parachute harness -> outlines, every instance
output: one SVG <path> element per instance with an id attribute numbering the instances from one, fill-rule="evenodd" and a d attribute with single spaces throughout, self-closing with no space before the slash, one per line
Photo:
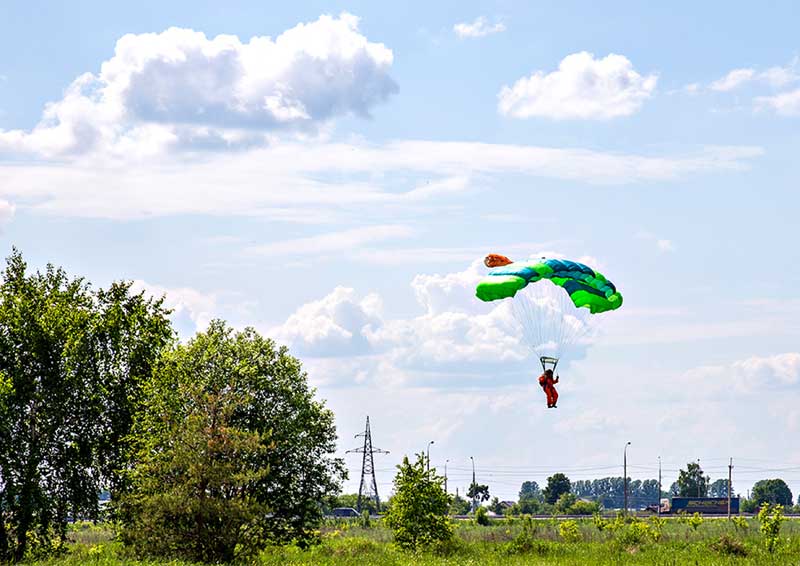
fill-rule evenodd
<path id="1" fill-rule="evenodd" d="M 550 368 L 554 373 L 559 361 L 559 358 L 552 357 L 546 356 L 541 356 L 539 359 L 545 372 Z"/>

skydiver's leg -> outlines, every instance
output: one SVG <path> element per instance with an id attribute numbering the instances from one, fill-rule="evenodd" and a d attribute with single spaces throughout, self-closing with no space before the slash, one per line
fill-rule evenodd
<path id="1" fill-rule="evenodd" d="M 558 393 L 555 387 L 552 387 L 552 407 L 556 408 L 556 404 L 558 399 Z"/>

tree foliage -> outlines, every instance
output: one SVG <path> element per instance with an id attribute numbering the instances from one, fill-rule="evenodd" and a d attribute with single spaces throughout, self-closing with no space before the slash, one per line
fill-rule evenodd
<path id="1" fill-rule="evenodd" d="M 793 502 L 793 496 L 790 489 L 784 480 L 780 479 L 769 479 L 756 482 L 753 487 L 751 494 L 751 498 L 754 502 L 756 507 L 760 508 L 764 503 L 777 504 L 787 507 L 791 507 Z"/>
<path id="2" fill-rule="evenodd" d="M 551 505 L 556 503 L 562 494 L 571 492 L 571 484 L 569 479 L 564 473 L 557 473 L 547 478 L 547 485 L 543 491 L 545 501 Z"/>
<path id="3" fill-rule="evenodd" d="M 477 500 L 480 502 L 485 502 L 490 499 L 490 495 L 488 486 L 483 484 L 472 483 L 468 489 L 467 496 L 471 499 Z"/>
<path id="4" fill-rule="evenodd" d="M 719 498 L 728 496 L 728 480 L 720 478 L 716 480 L 710 484 L 708 491 L 709 497 L 715 497 Z M 734 493 L 732 489 L 731 490 L 732 497 Z"/>
<path id="5" fill-rule="evenodd" d="M 401 549 L 413 551 L 441 542 L 449 541 L 453 535 L 453 527 L 448 516 L 449 498 L 443 488 L 443 478 L 436 475 L 434 470 L 428 471 L 424 454 L 418 454 L 415 463 L 410 462 L 408 457 L 404 457 L 402 464 L 398 466 L 398 472 L 394 479 L 394 494 L 391 506 L 385 520 L 388 526 L 393 530 L 395 542 Z"/>
<path id="6" fill-rule="evenodd" d="M 321 501 L 338 492 L 345 473 L 343 462 L 333 457 L 336 435 L 332 412 L 317 401 L 298 360 L 291 356 L 286 348 L 277 346 L 251 329 L 235 333 L 221 321 L 213 321 L 206 332 L 197 334 L 187 345 L 177 347 L 162 359 L 154 374 L 145 407 L 133 430 L 142 455 L 152 439 L 167 438 L 172 423 L 186 419 L 197 410 L 198 394 L 215 395 L 229 391 L 237 397 L 226 420 L 227 426 L 234 430 L 258 435 L 269 449 L 248 454 L 251 459 L 242 473 L 268 469 L 269 473 L 249 480 L 248 495 L 270 512 L 263 525 L 264 537 L 274 543 L 299 542 L 302 546 L 314 540 L 314 531 L 322 517 Z M 146 464 L 146 458 L 140 458 L 135 464 Z M 134 517 L 126 517 L 132 526 Z M 196 395 L 185 395 L 192 390 Z"/>
<path id="7" fill-rule="evenodd" d="M 696 462 L 689 462 L 687 466 L 686 470 L 680 470 L 677 482 L 679 491 L 678 495 L 682 497 L 707 497 L 708 483 L 709 478 L 705 476 L 700 464 Z"/>
<path id="8" fill-rule="evenodd" d="M 141 444 L 137 467 L 131 472 L 131 492 L 123 497 L 120 516 L 126 520 L 119 537 L 141 555 L 169 556 L 200 562 L 228 562 L 250 556 L 263 546 L 269 508 L 256 497 L 256 486 L 267 478 L 270 469 L 265 463 L 267 453 L 272 447 L 268 434 L 239 430 L 230 424 L 239 403 L 245 402 L 249 392 L 238 390 L 234 384 L 216 383 L 210 384 L 200 381 L 192 383 L 179 383 L 179 393 L 186 399 L 186 414 L 166 411 L 158 429 Z"/>
<path id="9" fill-rule="evenodd" d="M 522 483 L 519 494 L 518 496 L 520 500 L 527 499 L 538 499 L 540 502 L 543 498 L 543 496 L 540 487 L 536 481 L 526 481 Z"/>
<path id="10" fill-rule="evenodd" d="M 65 543 L 67 523 L 73 517 L 98 517 L 98 494 L 103 487 L 119 488 L 117 470 L 124 466 L 127 446 L 125 440 L 141 397 L 142 388 L 159 353 L 172 340 L 172 332 L 163 303 L 131 292 L 131 283 L 115 283 L 107 290 L 94 291 L 82 278 L 71 278 L 62 270 L 49 265 L 45 271 L 29 274 L 21 254 L 15 250 L 8 259 L 0 290 L 0 488 L 0 560 L 20 560 L 29 555 L 60 548 Z"/>

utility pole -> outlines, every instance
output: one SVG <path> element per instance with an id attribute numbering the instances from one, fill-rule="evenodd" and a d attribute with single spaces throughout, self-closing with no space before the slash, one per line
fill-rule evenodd
<path id="1" fill-rule="evenodd" d="M 445 491 L 446 495 L 448 492 L 448 486 L 447 467 L 448 462 L 449 464 L 449 459 L 447 459 L 445 463 L 444 483 Z"/>
<path id="2" fill-rule="evenodd" d="M 627 447 L 632 444 L 629 440 L 624 447 L 624 498 L 624 515 L 627 516 L 628 510 L 628 493 L 627 462 Z"/>
<path id="3" fill-rule="evenodd" d="M 731 518 L 731 508 L 732 486 L 732 470 L 733 468 L 732 459 L 731 457 L 728 468 L 729 470 L 727 492 L 727 512 L 728 520 L 732 519 Z"/>
<path id="4" fill-rule="evenodd" d="M 472 463 L 472 485 L 471 487 L 473 495 L 472 498 L 472 504 L 471 506 L 473 514 L 476 509 L 475 487 L 476 485 L 475 467 L 474 458 L 470 456 Z"/>
<path id="5" fill-rule="evenodd" d="M 661 502 L 662 482 L 662 471 L 661 458 L 659 455 L 658 460 L 658 489 L 657 510 L 657 514 L 660 519 L 661 513 L 661 505 L 660 500 Z"/>
<path id="6" fill-rule="evenodd" d="M 374 499 L 376 507 L 376 513 L 380 513 L 380 502 L 378 494 L 375 472 L 373 454 L 387 454 L 390 452 L 377 448 L 373 448 L 372 443 L 370 427 L 369 416 L 366 416 L 366 425 L 364 433 L 355 435 L 355 438 L 364 437 L 364 443 L 362 447 L 346 451 L 346 453 L 360 453 L 363 455 L 361 476 L 357 506 L 357 510 L 361 513 L 362 498 L 370 499 Z"/>

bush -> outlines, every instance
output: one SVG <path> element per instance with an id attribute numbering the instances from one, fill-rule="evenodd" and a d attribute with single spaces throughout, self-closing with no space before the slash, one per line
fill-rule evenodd
<path id="1" fill-rule="evenodd" d="M 572 515 L 592 515 L 600 512 L 600 507 L 597 502 L 581 501 L 577 501 L 569 507 L 568 513 Z"/>
<path id="2" fill-rule="evenodd" d="M 737 530 L 741 531 L 745 531 L 749 529 L 749 524 L 747 518 L 740 516 L 732 516 L 731 520 Z"/>
<path id="3" fill-rule="evenodd" d="M 562 538 L 567 542 L 578 542 L 580 539 L 580 533 L 577 522 L 573 520 L 566 520 L 561 522 L 559 526 L 559 533 Z"/>
<path id="4" fill-rule="evenodd" d="M 781 525 L 784 520 L 782 505 L 776 505 L 772 506 L 768 503 L 764 503 L 761 508 L 758 514 L 758 519 L 761 524 L 760 529 L 765 538 L 764 541 L 768 552 L 773 553 L 779 542 L 779 536 Z"/>
<path id="5" fill-rule="evenodd" d="M 627 547 L 639 545 L 649 540 L 655 540 L 654 532 L 648 524 L 642 521 L 635 520 L 628 524 L 618 528 L 616 540 L 620 544 Z M 660 533 L 657 535 L 660 537 Z"/>
<path id="6" fill-rule="evenodd" d="M 704 520 L 699 512 L 695 512 L 692 516 L 687 519 L 687 523 L 695 532 L 703 524 Z"/>
<path id="7" fill-rule="evenodd" d="M 503 548 L 508 555 L 533 553 L 541 556 L 550 553 L 551 547 L 547 542 L 535 539 L 538 526 L 536 522 L 532 520 L 530 516 L 525 516 L 522 521 L 523 525 L 522 531 L 511 541 Z"/>
<path id="8" fill-rule="evenodd" d="M 361 527 L 367 529 L 371 528 L 371 518 L 369 510 L 366 509 L 361 513 L 360 522 Z"/>
<path id="9" fill-rule="evenodd" d="M 483 526 L 488 526 L 492 523 L 489 518 L 487 510 L 485 507 L 481 506 L 482 507 L 478 507 L 475 513 L 475 519 L 477 524 Z"/>
<path id="10" fill-rule="evenodd" d="M 722 534 L 719 539 L 710 545 L 713 550 L 721 554 L 732 556 L 736 556 L 743 557 L 747 555 L 746 547 L 739 541 L 727 534 Z"/>

